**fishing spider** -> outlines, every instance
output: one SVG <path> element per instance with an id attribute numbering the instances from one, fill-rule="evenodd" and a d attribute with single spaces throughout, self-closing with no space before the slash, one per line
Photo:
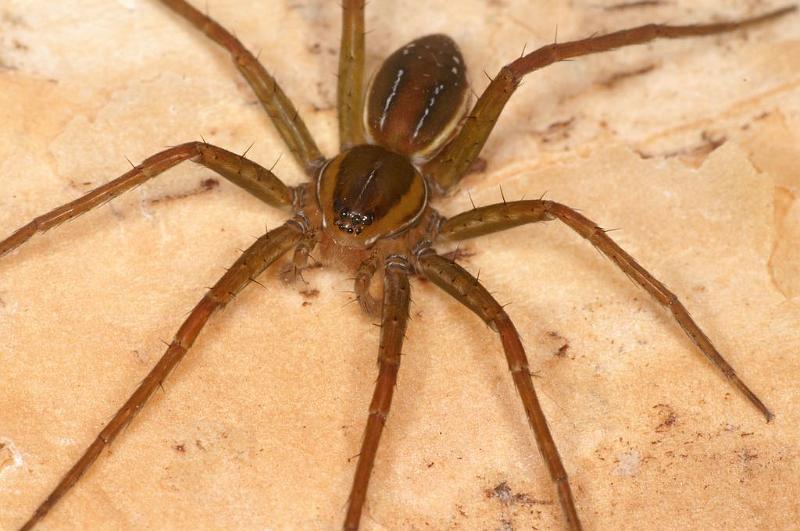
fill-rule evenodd
<path id="1" fill-rule="evenodd" d="M 539 448 L 555 487 L 568 528 L 581 529 L 570 483 L 536 395 L 526 355 L 518 333 L 505 310 L 476 278 L 433 248 L 436 243 L 464 240 L 529 223 L 559 221 L 583 237 L 667 309 L 696 346 L 769 421 L 773 414 L 739 378 L 687 312 L 677 297 L 642 267 L 589 218 L 566 205 L 545 199 L 512 201 L 476 208 L 446 219 L 430 203 L 454 188 L 476 160 L 506 103 L 527 74 L 558 61 L 663 38 L 709 35 L 736 30 L 778 18 L 796 9 L 793 5 L 755 17 L 732 22 L 687 26 L 648 25 L 579 40 L 551 44 L 520 56 L 503 67 L 472 106 L 464 60 L 456 44 L 447 35 L 426 35 L 403 46 L 386 59 L 367 87 L 364 77 L 364 0 L 344 0 L 337 96 L 341 153 L 330 159 L 323 155 L 288 97 L 262 64 L 227 30 L 184 0 L 161 0 L 168 7 L 228 51 L 292 153 L 308 174 L 308 182 L 290 188 L 269 170 L 241 156 L 203 141 L 181 144 L 156 153 L 120 177 L 28 223 L 0 243 L 0 257 L 34 236 L 89 210 L 187 160 L 206 166 L 270 205 L 292 213 L 289 220 L 258 238 L 196 304 L 153 369 L 21 529 L 31 529 L 72 487 L 143 406 L 188 351 L 210 317 L 279 258 L 291 253 L 291 274 L 299 275 L 317 249 L 324 262 L 342 264 L 355 271 L 355 294 L 363 312 L 380 317 L 379 370 L 347 507 L 344 528 L 358 528 L 381 435 L 390 407 L 401 361 L 401 349 L 409 316 L 410 276 L 421 275 L 466 306 L 499 335 L 512 377 Z M 374 296 L 372 286 L 383 282 L 382 298 Z"/>

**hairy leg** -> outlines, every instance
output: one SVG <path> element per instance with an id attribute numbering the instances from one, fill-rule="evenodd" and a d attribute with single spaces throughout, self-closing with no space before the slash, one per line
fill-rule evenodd
<path id="1" fill-rule="evenodd" d="M 373 297 L 370 291 L 371 282 L 379 266 L 379 261 L 377 255 L 373 254 L 359 265 L 356 274 L 354 282 L 354 289 L 357 300 L 363 312 L 370 316 L 378 316 L 380 312 L 380 301 Z"/>
<path id="2" fill-rule="evenodd" d="M 242 44 L 239 40 L 219 24 L 183 0 L 161 0 L 164 4 L 184 18 L 210 38 L 228 50 L 236 66 L 250 85 L 284 141 L 308 175 L 314 177 L 325 160 L 307 128 L 294 106 L 275 80 L 259 61 Z"/>
<path id="3" fill-rule="evenodd" d="M 342 4 L 342 31 L 340 49 L 337 94 L 337 100 L 339 123 L 340 151 L 343 151 L 350 147 L 364 142 L 363 125 L 364 84 L 365 33 L 364 16 L 365 0 L 344 0 Z"/>
<path id="4" fill-rule="evenodd" d="M 379 372 L 372 400 L 369 409 L 369 414 L 351 491 L 344 529 L 353 530 L 358 529 L 369 481 L 380 439 L 390 408 L 400 363 L 402 346 L 408 319 L 408 311 L 410 299 L 409 266 L 404 258 L 390 257 L 385 264 L 384 291 L 381 325 L 381 335 L 378 360 Z"/>
<path id="5" fill-rule="evenodd" d="M 177 332 L 165 353 L 131 396 L 103 429 L 94 441 L 25 524 L 21 527 L 21 531 L 31 529 L 74 485 L 91 466 L 105 447 L 109 445 L 123 429 L 144 406 L 149 398 L 187 353 L 211 315 L 231 301 L 236 294 L 302 238 L 303 230 L 298 222 L 290 221 L 266 234 L 253 243 L 196 305 Z"/>
<path id="6" fill-rule="evenodd" d="M 546 463 L 552 480 L 557 487 L 560 503 L 570 529 L 575 531 L 581 529 L 568 478 L 537 397 L 533 384 L 527 358 L 518 333 L 511 320 L 501 306 L 479 282 L 479 281 L 460 266 L 444 258 L 428 248 L 421 251 L 418 255 L 418 265 L 421 273 L 427 278 L 474 312 L 499 334 L 507 359 L 510 371 L 541 453 Z"/>
<path id="7" fill-rule="evenodd" d="M 290 206 L 292 202 L 292 192 L 272 172 L 241 156 L 215 146 L 201 142 L 190 142 L 167 149 L 150 157 L 121 176 L 93 190 L 81 197 L 36 218 L 0 242 L 0 257 L 19 246 L 37 233 L 44 232 L 62 223 L 78 216 L 157 176 L 168 169 L 186 160 L 191 160 L 207 167 L 244 189 L 268 204 L 278 207 Z"/>
<path id="8" fill-rule="evenodd" d="M 707 357 L 769 421 L 774 416 L 758 397 L 741 380 L 730 365 L 719 353 L 710 340 L 691 317 L 676 295 L 648 272 L 610 238 L 602 228 L 570 207 L 552 201 L 538 200 L 527 200 L 491 205 L 471 210 L 450 218 L 442 224 L 440 234 L 444 239 L 460 240 L 507 229 L 523 224 L 558 219 L 586 239 L 613 262 L 627 275 L 670 311 L 675 319 L 687 335 Z"/>
<path id="9" fill-rule="evenodd" d="M 303 271 L 308 267 L 309 259 L 311 259 L 311 252 L 317 243 L 317 240 L 313 232 L 309 232 L 295 247 L 293 252 L 291 261 L 282 271 L 281 276 L 282 280 L 288 284 L 292 284 L 298 280 L 305 282 L 302 275 Z"/>
<path id="10" fill-rule="evenodd" d="M 525 75 L 559 61 L 644 43 L 660 38 L 679 38 L 710 35 L 733 31 L 769 21 L 795 11 L 797 6 L 788 6 L 759 16 L 736 21 L 710 24 L 677 26 L 651 24 L 575 41 L 546 45 L 505 65 L 484 91 L 467 117 L 459 134 L 433 159 L 424 166 L 423 173 L 443 191 L 450 189 L 459 182 L 479 155 L 505 105 Z"/>

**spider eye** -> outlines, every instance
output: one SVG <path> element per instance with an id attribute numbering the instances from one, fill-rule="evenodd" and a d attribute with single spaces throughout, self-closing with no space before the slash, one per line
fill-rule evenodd
<path id="1" fill-rule="evenodd" d="M 317 186 L 317 197 L 323 212 L 323 227 L 338 243 L 351 247 L 368 247 L 381 237 L 389 236 L 409 226 L 420 216 L 427 203 L 427 191 L 422 177 L 407 158 L 379 146 L 361 145 L 353 148 L 332 159 L 321 172 Z"/>

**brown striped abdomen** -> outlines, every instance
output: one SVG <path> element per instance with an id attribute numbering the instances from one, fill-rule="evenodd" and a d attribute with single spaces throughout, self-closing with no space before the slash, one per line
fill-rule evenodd
<path id="1" fill-rule="evenodd" d="M 428 159 L 451 137 L 465 111 L 468 100 L 468 88 L 463 57 L 455 42 L 448 35 L 436 34 L 419 38 L 402 47 L 387 58 L 372 80 L 367 97 L 365 117 L 367 131 L 372 142 L 419 161 Z"/>

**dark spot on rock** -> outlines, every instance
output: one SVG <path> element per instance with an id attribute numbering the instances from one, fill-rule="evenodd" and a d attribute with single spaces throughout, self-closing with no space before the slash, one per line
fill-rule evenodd
<path id="1" fill-rule="evenodd" d="M 656 64 L 650 64 L 648 65 L 630 70 L 619 71 L 613 73 L 604 79 L 598 82 L 598 84 L 607 89 L 612 89 L 624 81 L 636 77 L 644 75 L 651 72 L 656 68 Z"/>
<path id="2" fill-rule="evenodd" d="M 477 157 L 470 166 L 467 170 L 466 174 L 482 173 L 486 171 L 488 164 L 487 160 L 481 157 Z"/>
<path id="3" fill-rule="evenodd" d="M 636 150 L 635 151 L 642 159 L 661 158 L 678 158 L 691 167 L 699 167 L 709 154 L 725 143 L 728 138 L 724 135 L 714 133 L 706 130 L 701 133 L 700 142 L 686 147 L 661 153 Z"/>
<path id="4" fill-rule="evenodd" d="M 544 144 L 559 141 L 567 140 L 571 129 L 575 121 L 575 117 L 571 117 L 568 119 L 562 120 L 551 123 L 545 128 L 531 131 L 533 135 L 540 138 L 540 141 Z"/>
<path id="5" fill-rule="evenodd" d="M 200 182 L 198 187 L 188 191 L 175 194 L 169 194 L 147 200 L 148 205 L 154 206 L 161 203 L 167 203 L 206 193 L 218 187 L 220 183 L 216 178 L 206 178 Z"/>
<path id="6" fill-rule="evenodd" d="M 485 494 L 487 498 L 494 498 L 500 501 L 500 503 L 507 506 L 516 504 L 523 505 L 549 505 L 553 503 L 551 500 L 542 500 L 531 498 L 527 493 L 514 493 L 506 481 L 502 481 L 492 488 L 486 490 Z"/>
<path id="7" fill-rule="evenodd" d="M 737 452 L 738 456 L 742 462 L 742 463 L 747 464 L 751 461 L 755 460 L 759 457 L 755 450 L 750 448 L 744 448 Z"/>
<path id="8" fill-rule="evenodd" d="M 677 417 L 672 407 L 667 404 L 657 404 L 652 408 L 658 410 L 661 422 L 656 426 L 655 431 L 658 433 L 662 433 L 667 431 L 677 422 Z"/>
<path id="9" fill-rule="evenodd" d="M 546 335 L 547 339 L 557 344 L 561 343 L 560 344 L 553 353 L 554 356 L 563 358 L 564 356 L 565 358 L 570 347 L 568 340 L 556 331 L 547 331 L 545 335 Z"/>
<path id="10" fill-rule="evenodd" d="M 618 11 L 641 8 L 657 7 L 666 3 L 662 0 L 636 0 L 634 1 L 617 3 L 602 8 L 607 11 Z"/>
<path id="11" fill-rule="evenodd" d="M 469 258 L 476 255 L 476 252 L 470 247 L 459 247 L 449 253 L 445 253 L 443 256 L 449 260 L 455 262 Z"/>

